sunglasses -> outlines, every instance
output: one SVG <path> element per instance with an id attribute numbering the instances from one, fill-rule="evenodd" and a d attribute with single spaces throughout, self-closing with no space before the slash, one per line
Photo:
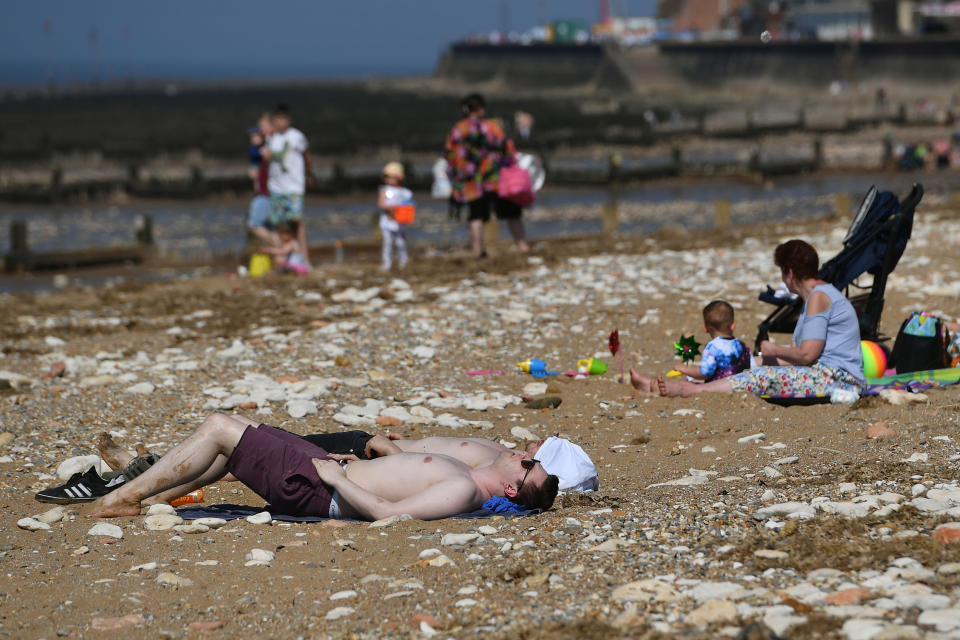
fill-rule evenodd
<path id="1" fill-rule="evenodd" d="M 520 461 L 521 465 L 526 471 L 522 479 L 517 488 L 518 494 L 522 488 L 530 472 L 536 464 L 540 462 L 539 460 L 532 458 L 528 459 L 523 459 Z"/>

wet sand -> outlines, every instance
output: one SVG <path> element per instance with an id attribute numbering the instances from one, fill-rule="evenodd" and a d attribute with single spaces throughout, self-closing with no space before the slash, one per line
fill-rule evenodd
<path id="1" fill-rule="evenodd" d="M 926 402 L 895 406 L 877 397 L 852 404 L 780 408 L 750 396 L 634 399 L 611 357 L 607 374 L 586 379 L 548 378 L 546 391 L 563 399 L 558 408 L 532 411 L 514 401 L 535 378 L 517 373 L 514 363 L 533 356 L 566 371 L 580 358 L 604 354 L 608 332 L 619 327 L 626 363 L 648 373 L 665 372 L 674 363 L 672 343 L 682 333 L 701 333 L 700 308 L 712 298 L 724 297 L 736 305 L 739 336 L 752 344 L 754 327 L 767 311 L 755 295 L 778 275 L 770 257 L 776 243 L 793 235 L 810 239 L 826 259 L 837 251 L 848 221 L 833 218 L 693 233 L 671 228 L 652 235 L 536 244 L 530 257 L 506 251 L 480 265 L 461 252 L 415 260 L 407 271 L 383 277 L 370 263 L 326 267 L 307 277 L 232 278 L 216 276 L 1 297 L 1 367 L 10 383 L 0 396 L 0 504 L 4 510 L 0 637 L 194 637 L 202 631 L 208 637 L 354 638 L 471 637 L 499 638 L 734 637 L 755 623 L 790 638 L 855 637 L 866 628 L 910 638 L 950 633 L 960 597 L 960 545 L 936 542 L 936 526 L 956 519 L 960 387 L 930 390 Z M 526 437 L 560 433 L 582 444 L 600 468 L 600 492 L 560 497 L 549 513 L 520 519 L 406 521 L 375 529 L 366 523 L 252 524 L 241 520 L 202 533 L 146 530 L 143 517 L 117 518 L 123 538 L 87 534 L 92 525 L 73 504 L 49 530 L 18 529 L 17 520 L 48 511 L 32 494 L 54 483 L 62 460 L 95 452 L 96 434 L 107 429 L 129 450 L 139 441 L 160 452 L 186 436 L 210 411 L 236 412 L 301 433 L 346 429 L 346 415 L 372 420 L 383 405 L 405 435 L 478 435 L 522 446 Z M 960 213 L 935 196 L 921 206 L 911 243 L 890 282 L 881 327 L 890 336 L 914 307 L 960 316 Z M 233 484 L 208 486 L 205 501 L 262 505 L 260 498 Z M 811 518 L 762 515 L 761 508 L 791 502 L 807 504 Z M 898 435 L 877 441 L 864 438 L 868 426 L 885 421 Z M 503 369 L 505 376 L 466 376 L 466 369 Z M 479 533 L 475 540 L 452 545 L 446 535 Z M 428 408 L 433 419 L 412 413 L 415 406 Z"/>

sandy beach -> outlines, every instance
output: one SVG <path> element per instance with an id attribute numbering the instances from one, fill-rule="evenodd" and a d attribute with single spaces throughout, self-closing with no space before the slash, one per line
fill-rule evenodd
<path id="1" fill-rule="evenodd" d="M 414 261 L 405 272 L 381 276 L 370 263 L 324 267 L 309 276 L 250 279 L 223 276 L 0 296 L 0 504 L 4 513 L 0 551 L 0 637 L 423 638 L 960 638 L 960 523 L 960 485 L 960 386 L 933 389 L 901 406 L 873 396 L 848 405 L 780 407 L 746 395 L 687 399 L 633 398 L 606 346 L 608 333 L 618 328 L 627 364 L 655 374 L 675 365 L 672 343 L 683 333 L 703 336 L 700 308 L 721 297 L 736 306 L 738 336 L 749 344 L 767 310 L 756 294 L 779 278 L 772 247 L 791 236 L 808 239 L 826 260 L 839 250 L 849 219 L 827 218 L 690 233 L 671 226 L 653 235 L 535 245 L 529 257 L 506 251 L 479 266 L 462 252 Z M 93 453 L 97 434 L 106 430 L 128 449 L 141 442 L 158 453 L 177 443 L 211 412 L 238 413 L 297 432 L 392 429 L 410 437 L 457 435 L 486 437 L 514 446 L 558 433 L 583 445 L 600 469 L 600 491 L 560 496 L 551 511 L 531 517 L 425 521 L 296 523 L 231 521 L 217 528 L 147 530 L 144 516 L 108 520 L 119 529 L 94 534 L 74 504 L 55 512 L 32 496 L 72 472 L 62 462 Z M 911 310 L 924 308 L 955 321 L 960 312 L 960 212 L 935 193 L 921 204 L 907 250 L 889 282 L 881 327 L 891 337 Z M 537 379 L 519 372 L 514 364 L 533 356 L 564 372 L 595 355 L 611 365 L 602 377 Z M 263 504 L 262 500 L 236 483 L 207 486 L 205 503 Z M 525 409 L 519 396 L 526 391 L 561 396 L 556 409 Z M 866 431 L 882 421 L 897 434 L 870 440 Z M 505 376 L 467 376 L 467 369 L 504 370 Z M 17 522 L 42 513 L 45 526 Z"/>

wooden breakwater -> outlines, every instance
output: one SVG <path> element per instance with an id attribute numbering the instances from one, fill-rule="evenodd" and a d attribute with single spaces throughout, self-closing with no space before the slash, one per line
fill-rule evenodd
<path id="1" fill-rule="evenodd" d="M 600 185 L 614 180 L 635 181 L 674 176 L 754 175 L 759 177 L 826 170 L 874 170 L 894 167 L 896 146 L 923 140 L 929 143 L 930 131 L 918 127 L 915 134 L 901 127 L 897 134 L 849 135 L 850 121 L 867 122 L 867 116 L 851 112 L 840 119 L 807 111 L 794 113 L 791 120 L 782 113 L 728 110 L 697 121 L 678 120 L 660 125 L 661 140 L 639 145 L 629 131 L 609 130 L 604 137 L 593 137 L 595 144 L 587 149 L 549 144 L 554 140 L 529 141 L 521 150 L 539 152 L 551 185 Z M 246 194 L 252 191 L 247 165 L 241 161 L 227 162 L 194 152 L 178 158 L 165 156 L 162 162 L 124 165 L 101 159 L 88 166 L 74 160 L 72 166 L 42 164 L 30 167 L 0 165 L 0 201 L 28 203 L 76 202 L 109 197 L 162 198 L 200 198 L 220 193 Z M 316 184 L 311 192 L 329 195 L 373 191 L 379 183 L 383 160 L 348 158 L 318 158 L 314 161 Z M 397 156 L 405 159 L 408 186 L 417 191 L 429 190 L 433 181 L 433 165 L 440 156 L 421 153 Z M 588 132 L 567 132 L 570 138 L 582 136 L 584 145 L 589 138 Z M 781 136 L 798 133 L 786 144 Z"/>
<path id="2" fill-rule="evenodd" d="M 10 272 L 19 272 L 58 269 L 72 269 L 86 267 L 120 264 L 141 264 L 147 262 L 154 254 L 153 219 L 148 215 L 137 216 L 132 232 L 133 242 L 125 244 L 102 247 L 48 251 L 36 251 L 31 249 L 29 242 L 29 229 L 28 222 L 24 220 L 15 220 L 10 223 L 10 250 L 3 259 L 3 270 Z"/>

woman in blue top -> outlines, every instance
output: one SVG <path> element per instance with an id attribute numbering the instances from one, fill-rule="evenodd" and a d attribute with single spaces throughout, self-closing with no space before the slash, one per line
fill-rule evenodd
<path id="1" fill-rule="evenodd" d="M 685 381 L 657 379 L 660 394 L 670 396 L 688 396 L 703 392 L 748 392 L 760 395 L 799 397 L 827 395 L 837 389 L 859 391 L 865 383 L 860 342 L 859 323 L 855 310 L 845 296 L 833 286 L 818 277 L 819 259 L 815 249 L 803 240 L 794 239 L 777 246 L 774 255 L 775 264 L 780 268 L 783 281 L 791 293 L 799 295 L 804 303 L 790 346 L 779 346 L 767 340 L 761 343 L 762 365 L 730 377 L 703 384 L 693 384 Z"/>

